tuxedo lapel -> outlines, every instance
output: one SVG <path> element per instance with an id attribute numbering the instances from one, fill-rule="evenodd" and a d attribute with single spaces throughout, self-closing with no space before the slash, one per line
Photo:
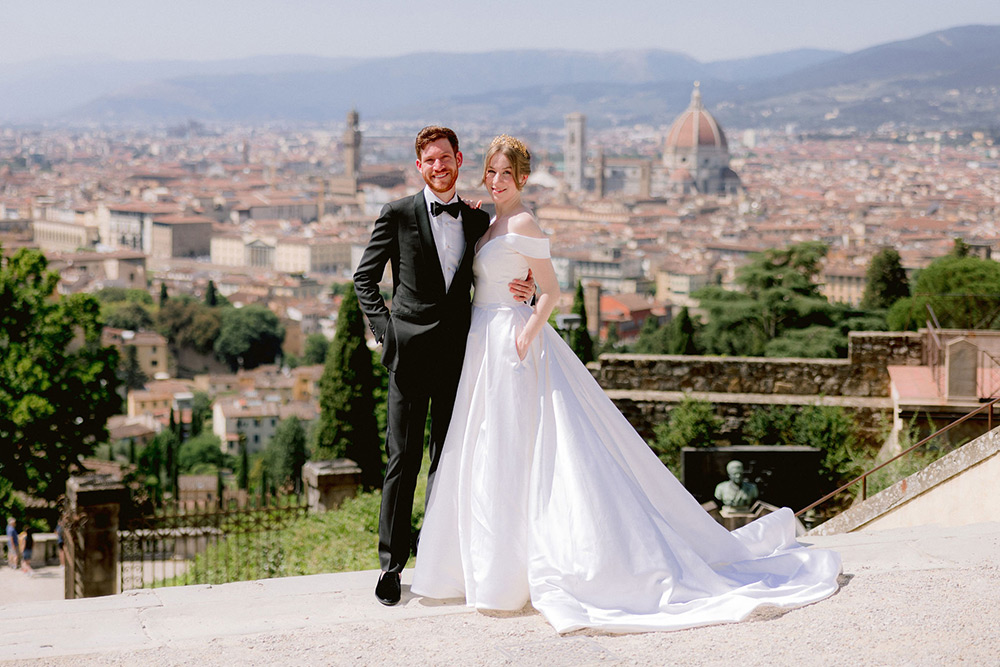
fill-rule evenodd
<path id="1" fill-rule="evenodd" d="M 441 293 L 445 292 L 444 276 L 434 239 L 427 208 L 423 191 L 415 196 L 413 213 L 416 220 L 420 239 L 421 251 L 425 258 L 428 266 L 433 271 Z"/>
<path id="2" fill-rule="evenodd" d="M 462 222 L 465 241 L 465 247 L 460 264 L 461 270 L 465 269 L 474 261 L 476 243 L 482 235 L 481 225 L 476 224 L 473 209 L 466 204 L 463 199 L 462 202 Z"/>

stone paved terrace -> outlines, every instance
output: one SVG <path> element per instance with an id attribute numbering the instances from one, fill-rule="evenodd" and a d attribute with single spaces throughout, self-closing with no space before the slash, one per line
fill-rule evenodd
<path id="1" fill-rule="evenodd" d="M 762 609 L 740 624 L 718 625 L 676 632 L 616 635 L 584 630 L 560 636 L 530 607 L 516 613 L 481 613 L 465 608 L 461 601 L 429 601 L 408 594 L 409 571 L 404 576 L 404 599 L 398 607 L 384 608 L 372 596 L 375 572 L 333 574 L 222 585 L 148 590 L 97 599 L 0 604 L 0 663 L 15 665 L 418 665 L 680 665 L 1000 665 L 1000 523 L 983 523 L 959 527 L 923 527 L 802 538 L 812 546 L 837 549 L 844 561 L 841 591 L 825 601 L 794 610 Z"/>

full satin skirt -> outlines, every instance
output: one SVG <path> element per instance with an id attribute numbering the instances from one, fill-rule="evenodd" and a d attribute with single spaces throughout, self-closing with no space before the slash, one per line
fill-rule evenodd
<path id="1" fill-rule="evenodd" d="M 526 305 L 475 307 L 455 408 L 422 528 L 411 592 L 434 598 L 464 598 L 468 605 L 483 609 L 518 610 L 530 601 L 560 633 L 588 627 L 620 632 L 670 630 L 740 620 L 762 604 L 790 607 L 814 602 L 835 593 L 841 564 L 836 552 L 806 549 L 795 541 L 795 521 L 786 507 L 731 533 L 715 522 L 655 456 L 552 327 L 546 326 L 522 361 L 517 358 L 514 340 L 532 312 Z"/>

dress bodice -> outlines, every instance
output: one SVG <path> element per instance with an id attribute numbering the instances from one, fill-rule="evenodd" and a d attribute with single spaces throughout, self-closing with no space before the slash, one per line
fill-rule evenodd
<path id="1" fill-rule="evenodd" d="M 473 266 L 475 279 L 473 305 L 483 307 L 491 305 L 513 305 L 512 295 L 509 290 L 509 282 L 514 279 L 525 279 L 529 269 L 527 258 L 550 258 L 548 239 L 530 237 L 513 233 L 507 233 L 490 239 L 477 252 Z"/>

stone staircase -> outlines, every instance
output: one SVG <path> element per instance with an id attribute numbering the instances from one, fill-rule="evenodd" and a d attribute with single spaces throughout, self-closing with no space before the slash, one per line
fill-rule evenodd
<path id="1" fill-rule="evenodd" d="M 830 535 L 857 531 L 880 530 L 930 525 L 958 526 L 999 520 L 1000 516 L 996 502 L 998 481 L 1000 477 L 1000 427 L 989 432 L 962 446 L 930 464 L 925 468 L 861 502 L 813 529 L 808 535 Z"/>

